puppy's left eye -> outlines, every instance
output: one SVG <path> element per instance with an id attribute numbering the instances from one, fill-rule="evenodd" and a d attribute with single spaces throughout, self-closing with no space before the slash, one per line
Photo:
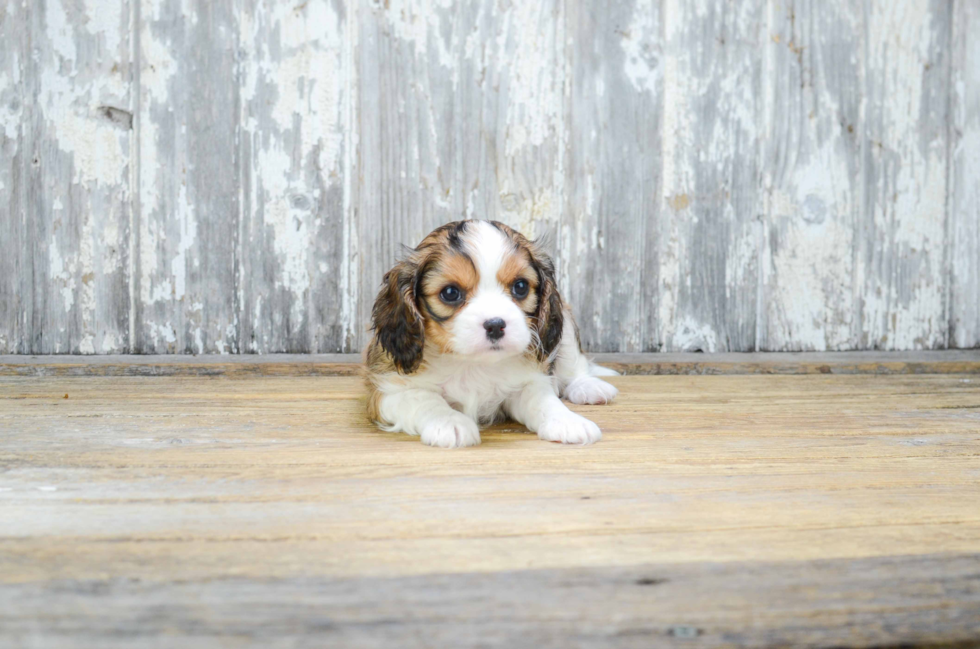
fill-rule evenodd
<path id="1" fill-rule="evenodd" d="M 522 299 L 528 296 L 530 286 L 527 280 L 519 279 L 512 285 L 511 290 L 512 294 L 515 298 Z"/>
<path id="2" fill-rule="evenodd" d="M 450 285 L 443 288 L 440 293 L 440 297 L 446 304 L 453 304 L 459 302 L 462 298 L 462 292 L 457 286 Z"/>

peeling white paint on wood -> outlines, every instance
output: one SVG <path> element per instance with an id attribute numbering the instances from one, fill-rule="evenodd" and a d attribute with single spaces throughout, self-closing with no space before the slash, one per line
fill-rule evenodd
<path id="1" fill-rule="evenodd" d="M 357 328 L 352 333 L 358 347 L 366 341 L 370 309 L 382 275 L 406 244 L 414 245 L 429 231 L 443 222 L 467 217 L 499 219 L 533 237 L 556 233 L 561 209 L 563 106 L 562 3 L 438 3 L 393 1 L 385 4 L 359 3 L 357 56 L 358 166 L 355 208 L 360 253 Z"/>
<path id="2" fill-rule="evenodd" d="M 127 227 L 130 207 L 128 170 L 131 156 L 129 19 L 130 3 L 126 0 L 108 0 L 98 5 L 52 0 L 29 3 L 10 2 L 3 5 L 4 61 L 0 92 L 4 97 L 3 148 L 10 151 L 9 184 L 4 216 L 4 256 L 15 256 L 11 273 L 17 293 L 5 299 L 0 350 L 40 353 L 117 353 L 129 348 L 128 329 Z M 19 128 L 11 122 L 14 113 L 19 117 Z M 10 302 L 16 311 L 7 316 Z M 6 141 L 16 133 L 18 142 Z"/>
<path id="3" fill-rule="evenodd" d="M 137 283 L 140 299 L 136 301 L 137 349 L 144 353 L 226 353 L 239 351 L 238 329 L 239 309 L 236 293 L 240 207 L 239 133 L 238 12 L 230 3 L 201 0 L 140 0 L 140 174 L 139 255 Z"/>
<path id="4" fill-rule="evenodd" d="M 569 60 L 566 162 L 566 206 L 562 223 L 562 279 L 567 300 L 573 306 L 584 342 L 605 339 L 608 349 L 618 351 L 658 348 L 660 343 L 656 309 L 659 279 L 657 224 L 662 219 L 660 190 L 662 97 L 659 90 L 663 82 L 664 52 L 660 7 L 649 0 L 626 0 L 603 6 L 573 3 L 569 8 L 566 49 Z"/>
<path id="5" fill-rule="evenodd" d="M 20 0 L 3 0 L 0 4 L 0 86 L 0 353 L 30 353 L 32 349 L 32 297 L 33 275 L 31 247 L 33 239 L 30 220 L 28 216 L 25 175 L 31 167 L 28 160 L 31 131 L 28 121 L 32 99 L 28 97 L 24 76 L 29 70 L 29 49 L 25 26 L 29 23 L 24 2 Z"/>
<path id="6" fill-rule="evenodd" d="M 340 279 L 346 268 L 342 250 L 344 174 L 344 104 L 346 91 L 343 62 L 346 21 L 344 5 L 317 0 L 301 4 L 251 2 L 244 8 L 240 30 L 241 75 L 243 84 L 241 135 L 243 201 L 240 240 L 239 302 L 241 306 L 240 341 L 244 352 L 335 351 L 343 350 L 345 338 L 340 318 Z"/>
<path id="7" fill-rule="evenodd" d="M 667 0 L 663 3 L 665 51 L 662 196 L 659 242 L 659 349 L 710 352 L 756 348 L 760 195 L 762 59 L 766 6 L 763 0 L 732 3 L 725 0 Z"/>
<path id="8" fill-rule="evenodd" d="M 618 0 L 608 3 L 412 0 L 314 0 L 285 3 L 262 0 L 0 0 L 0 353 L 239 353 L 356 351 L 366 342 L 369 311 L 381 276 L 401 250 L 441 223 L 458 218 L 494 218 L 551 241 L 564 293 L 577 311 L 584 343 L 591 349 L 616 351 L 912 349 L 980 345 L 980 54 L 970 32 L 980 21 L 975 4 L 964 0 L 749 0 Z"/>
<path id="9" fill-rule="evenodd" d="M 829 3 L 816 0 L 796 0 L 769 6 L 768 27 L 764 45 L 766 88 L 764 113 L 763 186 L 765 194 L 762 270 L 763 278 L 760 305 L 760 347 L 788 350 L 847 350 L 852 344 L 854 296 L 852 289 L 856 229 L 862 215 L 861 82 L 864 65 L 862 48 L 864 23 L 862 7 L 853 3 Z"/>
<path id="10" fill-rule="evenodd" d="M 976 37 L 980 29 L 980 5 L 970 0 L 956 0 L 952 26 L 953 32 L 951 90 L 950 143 L 950 197 L 948 219 L 950 257 L 949 262 L 949 346 L 970 347 L 980 344 L 980 38 Z"/>
<path id="11" fill-rule="evenodd" d="M 915 349 L 940 347 L 945 343 L 944 300 L 945 283 L 944 268 L 947 173 L 947 121 L 949 65 L 950 4 L 944 0 L 871 3 L 867 11 L 864 128 L 864 210 L 858 232 L 859 242 L 855 271 L 860 287 L 856 315 L 856 343 L 866 349 Z"/>

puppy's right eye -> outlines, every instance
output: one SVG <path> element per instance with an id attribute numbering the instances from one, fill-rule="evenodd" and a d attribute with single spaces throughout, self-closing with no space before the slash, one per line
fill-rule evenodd
<path id="1" fill-rule="evenodd" d="M 440 299 L 447 304 L 454 304 L 458 302 L 462 299 L 462 293 L 458 287 L 451 285 L 444 287 L 440 293 Z"/>

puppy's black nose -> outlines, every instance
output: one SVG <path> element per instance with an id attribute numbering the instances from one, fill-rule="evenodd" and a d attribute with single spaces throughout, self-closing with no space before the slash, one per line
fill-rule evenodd
<path id="1" fill-rule="evenodd" d="M 504 336 L 504 331 L 506 324 L 504 320 L 500 318 L 493 318 L 485 321 L 483 324 L 486 331 L 487 338 L 492 341 L 496 341 L 500 339 Z"/>

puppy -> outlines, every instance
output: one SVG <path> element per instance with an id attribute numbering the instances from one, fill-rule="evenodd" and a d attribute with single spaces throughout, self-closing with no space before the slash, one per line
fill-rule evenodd
<path id="1" fill-rule="evenodd" d="M 480 444 L 479 426 L 510 417 L 546 441 L 588 445 L 601 439 L 600 429 L 591 421 L 569 410 L 558 395 L 576 404 L 606 404 L 619 393 L 615 387 L 595 377 L 617 374 L 589 362 L 581 351 L 574 319 L 557 291 L 553 263 L 534 243 L 502 223 L 470 220 L 447 224 L 430 233 L 409 256 L 387 272 L 373 308 L 373 338 L 367 350 L 368 410 L 370 418 L 385 430 L 418 435 L 424 444 L 449 448 Z"/>

